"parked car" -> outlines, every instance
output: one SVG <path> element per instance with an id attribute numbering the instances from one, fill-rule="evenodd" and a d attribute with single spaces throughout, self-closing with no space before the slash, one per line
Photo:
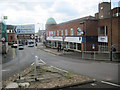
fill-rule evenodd
<path id="1" fill-rule="evenodd" d="M 34 47 L 34 41 L 28 41 L 28 47 Z"/>
<path id="2" fill-rule="evenodd" d="M 14 44 L 10 47 L 14 48 L 17 48 L 17 44 Z"/>
<path id="3" fill-rule="evenodd" d="M 22 44 L 19 44 L 19 50 L 23 50 L 24 48 Z"/>

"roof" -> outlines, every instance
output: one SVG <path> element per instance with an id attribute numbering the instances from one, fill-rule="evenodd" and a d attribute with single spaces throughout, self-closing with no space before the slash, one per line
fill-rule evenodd
<path id="1" fill-rule="evenodd" d="M 87 16 L 85 17 L 84 17 L 72 20 L 58 24 L 50 27 L 48 28 L 53 28 L 53 27 L 61 25 L 70 23 L 83 21 L 90 20 L 97 20 L 95 17 L 91 16 Z"/>
<path id="2" fill-rule="evenodd" d="M 49 18 L 46 23 L 47 24 L 57 24 L 55 20 L 53 19 L 55 18 Z"/>

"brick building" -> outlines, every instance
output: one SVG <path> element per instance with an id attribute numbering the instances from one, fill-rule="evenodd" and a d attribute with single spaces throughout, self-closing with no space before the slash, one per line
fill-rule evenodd
<path id="1" fill-rule="evenodd" d="M 103 2 L 99 4 L 98 9 L 99 10 L 98 13 L 95 14 L 95 17 L 91 16 L 89 16 L 66 22 L 58 24 L 56 22 L 53 18 L 49 18 L 46 23 L 46 29 L 47 41 L 47 45 L 53 48 L 57 48 L 59 44 L 63 47 L 64 45 L 64 47 L 68 46 L 69 49 L 79 51 L 90 51 L 94 50 L 103 51 L 109 51 L 111 47 L 111 32 L 110 34 L 111 28 L 111 14 L 110 14 L 112 11 L 112 43 L 118 52 L 119 50 L 120 52 L 120 29 L 120 16 L 119 18 L 120 13 L 120 9 L 119 7 L 113 8 L 111 11 L 110 7 L 110 3 L 108 2 Z"/>
<path id="2" fill-rule="evenodd" d="M 60 24 L 56 24 L 55 20 L 53 18 L 49 18 L 47 21 L 46 26 L 47 42 L 48 46 L 51 46 L 52 48 L 56 48 L 59 46 L 57 45 L 61 45 L 63 49 L 63 45 L 65 49 L 66 45 L 69 49 L 77 51 L 88 51 L 93 50 L 92 46 L 94 45 L 96 47 L 95 50 L 97 50 L 97 46 L 98 42 L 97 44 L 98 39 L 97 34 L 97 19 L 94 18 L 96 17 L 88 16 L 86 17 L 85 17 L 78 19 L 66 22 Z"/>
<path id="3" fill-rule="evenodd" d="M 112 44 L 117 51 L 120 51 L 120 7 L 116 7 L 111 10 L 111 13 L 110 10 L 110 3 L 108 2 L 102 2 L 101 4 L 100 2 L 98 9 L 99 7 L 99 12 L 95 14 L 95 16 L 98 20 L 98 51 L 110 51 L 111 47 L 111 26 L 112 28 Z M 109 14 L 112 13 L 111 15 Z M 112 26 L 111 24 L 112 21 Z"/>
<path id="4" fill-rule="evenodd" d="M 15 26 L 11 25 L 7 25 L 7 29 L 8 39 L 8 44 L 12 44 L 17 42 L 15 38 L 16 35 L 15 30 Z"/>

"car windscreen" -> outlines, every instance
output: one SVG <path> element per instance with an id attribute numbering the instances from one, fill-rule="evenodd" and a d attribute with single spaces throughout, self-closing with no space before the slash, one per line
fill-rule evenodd
<path id="1" fill-rule="evenodd" d="M 34 42 L 30 42 L 27 44 L 34 44 Z"/>

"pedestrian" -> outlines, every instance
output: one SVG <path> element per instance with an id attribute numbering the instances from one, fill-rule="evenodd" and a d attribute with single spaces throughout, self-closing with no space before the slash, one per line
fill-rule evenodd
<path id="1" fill-rule="evenodd" d="M 112 49 L 113 52 L 116 52 L 116 48 L 114 46 Z"/>
<path id="2" fill-rule="evenodd" d="M 59 49 L 61 52 L 61 45 L 60 43 Z"/>
<path id="3" fill-rule="evenodd" d="M 68 53 L 68 45 L 66 43 L 66 49 Z"/>
<path id="4" fill-rule="evenodd" d="M 59 46 L 58 44 L 57 50 L 59 53 Z"/>

